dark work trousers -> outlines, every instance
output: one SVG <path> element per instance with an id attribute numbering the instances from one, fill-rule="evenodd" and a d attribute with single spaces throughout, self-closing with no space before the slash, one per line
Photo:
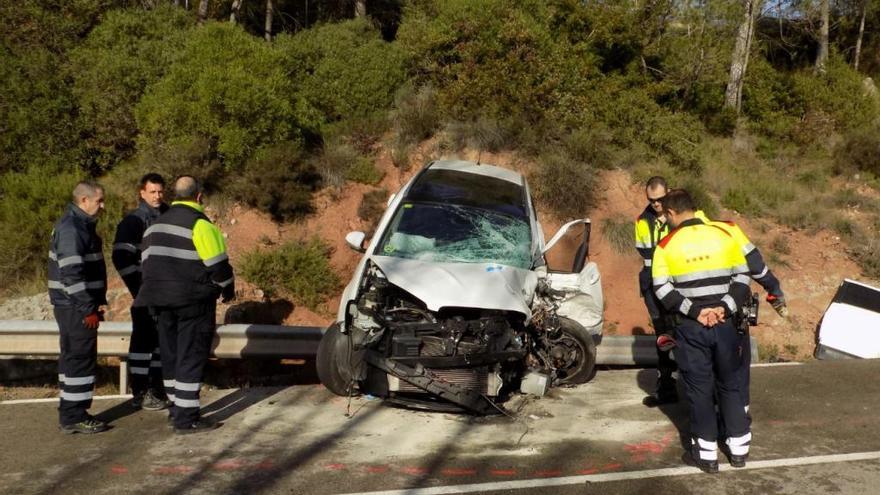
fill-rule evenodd
<path id="1" fill-rule="evenodd" d="M 715 442 L 718 438 L 718 420 L 715 407 L 717 397 L 718 409 L 729 436 L 739 437 L 748 433 L 750 429 L 750 420 L 744 409 L 744 400 L 747 396 L 742 393 L 744 356 L 743 336 L 738 333 L 732 319 L 708 329 L 696 321 L 685 318 L 677 328 L 677 346 L 676 353 L 677 363 L 686 387 L 690 409 L 690 436 L 709 442 Z"/>
<path id="2" fill-rule="evenodd" d="M 59 382 L 60 393 L 59 420 L 61 425 L 72 425 L 85 420 L 89 417 L 87 410 L 91 407 L 94 387 L 97 355 L 97 331 L 88 329 L 83 324 L 83 315 L 72 306 L 54 306 L 54 313 L 60 333 Z"/>
<path id="3" fill-rule="evenodd" d="M 128 358 L 131 380 L 131 387 L 134 395 L 142 395 L 148 390 L 152 390 L 157 397 L 162 398 L 166 395 L 163 386 L 162 368 L 160 357 L 159 340 L 155 320 L 146 307 L 131 307 L 132 329 Z"/>
<path id="4" fill-rule="evenodd" d="M 170 411 L 175 427 L 186 428 L 199 418 L 199 392 L 204 369 L 210 354 L 211 347 L 216 328 L 215 319 L 216 302 L 208 302 L 181 307 L 151 307 L 150 311 L 157 319 L 164 382 L 166 394 L 174 403 Z"/>
<path id="5" fill-rule="evenodd" d="M 740 337 L 743 339 L 742 345 L 743 365 L 740 371 L 740 392 L 744 406 L 744 410 L 746 414 L 749 424 L 751 423 L 750 408 L 750 375 L 751 353 L 750 335 L 746 333 Z M 728 437 L 727 430 L 722 417 L 719 416 L 719 434 L 721 438 Z"/>
<path id="6" fill-rule="evenodd" d="M 656 296 L 652 290 L 648 290 L 642 294 L 643 298 L 654 328 L 655 336 L 664 333 L 674 337 L 676 329 L 669 324 L 669 318 Z M 676 387 L 674 379 L 672 375 L 677 369 L 676 361 L 671 358 L 670 351 L 662 351 L 655 346 L 658 356 L 658 388 L 657 393 L 662 394 L 667 393 L 672 394 L 676 393 Z"/>

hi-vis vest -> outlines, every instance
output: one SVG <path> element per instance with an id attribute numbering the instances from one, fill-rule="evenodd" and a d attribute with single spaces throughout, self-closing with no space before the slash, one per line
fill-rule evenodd
<path id="1" fill-rule="evenodd" d="M 177 201 L 143 234 L 141 263 L 142 285 L 135 302 L 135 306 L 156 306 L 177 307 L 215 300 L 221 292 L 233 287 L 234 279 L 232 268 L 228 260 L 225 243 L 218 229 L 206 217 L 197 203 Z"/>
<path id="2" fill-rule="evenodd" d="M 654 251 L 657 244 L 666 236 L 669 231 L 669 225 L 665 222 L 661 222 L 653 208 L 649 205 L 639 216 L 635 223 L 635 244 L 636 248 L 643 260 L 643 266 L 639 275 L 640 291 L 645 292 L 651 288 L 651 269 Z"/>
<path id="3" fill-rule="evenodd" d="M 697 318 L 702 308 L 721 306 L 726 307 L 729 314 L 736 314 L 749 296 L 749 270 L 739 245 L 728 232 L 717 226 L 705 224 L 702 220 L 695 218 L 686 221 L 667 235 L 657 246 L 654 253 L 652 269 L 652 283 L 656 295 L 667 310 L 677 311 L 693 319 Z"/>

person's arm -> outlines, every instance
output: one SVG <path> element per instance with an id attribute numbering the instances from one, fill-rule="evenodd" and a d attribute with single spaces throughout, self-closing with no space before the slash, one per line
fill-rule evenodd
<path id="1" fill-rule="evenodd" d="M 637 251 L 642 259 L 642 267 L 639 273 L 639 283 L 640 293 L 644 294 L 651 289 L 651 278 L 653 254 L 653 247 L 651 244 L 650 227 L 645 220 L 640 218 L 636 220 L 634 227 L 635 241 L 635 247 Z"/>
<path id="2" fill-rule="evenodd" d="M 59 270 L 59 278 L 65 292 L 79 312 L 85 316 L 97 312 L 99 303 L 92 298 L 87 289 L 87 283 L 84 264 L 87 258 L 96 256 L 100 254 L 88 253 L 88 244 L 81 234 L 69 225 L 60 227 L 56 232 L 55 253 Z"/>
<path id="3" fill-rule="evenodd" d="M 113 245 L 112 260 L 114 266 L 126 285 L 133 297 L 137 296 L 141 284 L 140 261 L 140 251 L 139 246 L 141 242 L 143 233 L 143 223 L 133 215 L 127 215 L 120 223 L 117 228 Z"/>
<path id="4" fill-rule="evenodd" d="M 221 232 L 215 225 L 200 218 L 193 227 L 193 241 L 200 258 L 207 268 L 213 283 L 222 289 L 222 297 L 224 302 L 234 298 L 234 277 L 233 270 L 229 262 L 226 245 Z"/>

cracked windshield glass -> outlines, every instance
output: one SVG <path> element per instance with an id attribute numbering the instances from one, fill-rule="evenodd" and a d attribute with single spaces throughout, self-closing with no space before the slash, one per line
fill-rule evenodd
<path id="1" fill-rule="evenodd" d="M 390 228 L 382 240 L 379 253 L 389 256 L 436 262 L 495 263 L 526 269 L 531 265 L 531 235 L 522 188 L 516 184 L 495 178 L 445 170 L 438 170 L 426 174 L 413 187 L 396 213 Z"/>

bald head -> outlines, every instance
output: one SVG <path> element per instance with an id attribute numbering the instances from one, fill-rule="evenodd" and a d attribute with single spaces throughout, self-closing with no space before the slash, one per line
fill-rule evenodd
<path id="1" fill-rule="evenodd" d="M 73 204 L 77 206 L 88 215 L 95 217 L 104 209 L 104 191 L 102 186 L 95 182 L 91 181 L 82 181 L 77 184 L 72 193 Z"/>
<path id="2" fill-rule="evenodd" d="M 193 176 L 181 176 L 175 182 L 174 187 L 175 199 L 183 201 L 197 201 L 202 191 L 199 183 Z"/>

